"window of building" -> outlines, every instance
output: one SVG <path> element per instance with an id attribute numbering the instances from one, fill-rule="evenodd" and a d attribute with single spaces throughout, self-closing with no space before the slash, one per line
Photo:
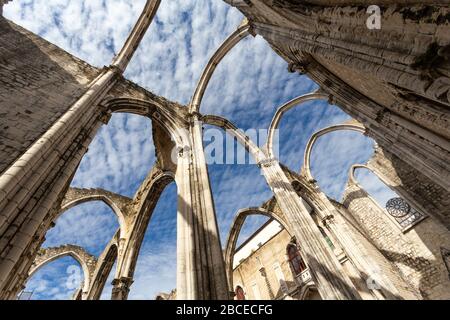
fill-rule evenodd
<path id="1" fill-rule="evenodd" d="M 426 216 L 412 207 L 403 199 L 399 197 L 395 197 L 387 201 L 386 206 L 386 210 L 396 221 L 401 227 L 403 231 L 406 231 L 424 219 Z"/>
<path id="2" fill-rule="evenodd" d="M 245 294 L 243 288 L 241 286 L 237 286 L 235 290 L 236 301 L 237 300 L 246 300 L 245 298 Z"/>
<path id="3" fill-rule="evenodd" d="M 295 276 L 299 275 L 302 272 L 307 268 L 305 263 L 304 262 L 296 245 L 292 243 L 288 245 L 287 250 L 288 259 L 292 270 Z"/>

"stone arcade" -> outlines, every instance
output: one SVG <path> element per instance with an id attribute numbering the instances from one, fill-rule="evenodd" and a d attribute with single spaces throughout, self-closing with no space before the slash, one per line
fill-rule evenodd
<path id="1" fill-rule="evenodd" d="M 0 299 L 16 299 L 30 275 L 43 265 L 64 255 L 70 255 L 80 262 L 84 273 L 83 286 L 76 292 L 75 299 L 98 299 L 114 263 L 118 265 L 114 276 L 112 299 L 127 299 L 144 233 L 160 196 L 166 185 L 174 180 L 178 188 L 177 231 L 177 277 L 176 298 L 181 299 L 284 298 L 313 299 L 450 299 L 449 257 L 450 243 L 450 49 L 450 10 L 446 1 L 379 1 L 382 18 L 382 30 L 368 29 L 366 25 L 368 0 L 225 0 L 248 17 L 218 49 L 205 68 L 189 105 L 183 106 L 153 94 L 125 79 L 123 74 L 158 9 L 160 0 L 148 0 L 141 15 L 124 45 L 108 67 L 98 69 L 0 16 Z M 280 107 L 273 117 L 266 145 L 261 149 L 225 118 L 201 113 L 202 97 L 218 63 L 242 38 L 261 35 L 289 65 L 289 71 L 305 74 L 321 86 L 318 91 L 296 98 Z M 99 189 L 70 188 L 70 183 L 96 132 L 116 112 L 134 113 L 152 119 L 157 162 L 132 198 Z M 236 213 L 225 249 L 221 247 L 202 140 L 202 123 L 229 130 L 254 158 L 274 195 L 259 207 L 243 209 Z M 372 138 L 377 144 L 370 162 L 352 166 L 342 203 L 331 200 L 322 192 L 310 171 L 310 153 L 318 137 L 337 130 L 353 130 Z M 295 173 L 273 157 L 272 136 L 285 112 L 306 102 L 317 99 L 327 100 L 349 114 L 355 120 L 318 131 L 308 143 L 301 172 Z M 120 227 L 98 259 L 75 245 L 41 249 L 46 233 L 65 210 L 85 201 L 104 201 L 117 215 Z M 283 227 L 281 233 L 260 232 L 254 237 L 271 234 L 259 250 L 260 266 L 248 255 L 235 262 L 235 256 L 244 252 L 235 246 L 241 228 L 248 215 L 265 215 Z M 392 201 L 386 210 L 380 207 L 356 181 L 353 172 L 358 167 L 368 168 L 401 197 Z M 261 282 L 267 290 L 259 293 L 254 286 Z M 9 1 L 0 0 L 0 14 Z M 280 255 L 268 257 L 269 247 Z M 172 150 L 177 150 L 176 164 L 172 160 Z"/>

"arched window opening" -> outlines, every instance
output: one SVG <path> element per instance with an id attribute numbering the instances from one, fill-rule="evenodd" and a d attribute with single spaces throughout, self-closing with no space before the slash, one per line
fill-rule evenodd
<path id="1" fill-rule="evenodd" d="M 246 300 L 245 295 L 245 293 L 242 287 L 238 285 L 235 290 L 235 300 Z"/>
<path id="2" fill-rule="evenodd" d="M 360 168 L 356 168 L 354 176 L 357 181 L 372 198 L 388 215 L 404 232 L 410 229 L 421 221 L 427 217 L 427 215 L 420 211 L 414 208 L 412 204 L 407 201 L 395 191 L 389 187 L 372 171 L 364 167 Z"/>
<path id="3" fill-rule="evenodd" d="M 132 300 L 155 299 L 162 294 L 167 297 L 175 298 L 176 280 L 176 276 L 177 256 L 176 251 L 177 231 L 177 188 L 176 183 L 170 183 L 163 191 L 154 210 L 150 221 L 144 230 L 143 238 L 137 259 L 133 277 L 134 281 L 129 293 L 128 300 Z"/>
<path id="4" fill-rule="evenodd" d="M 78 262 L 73 258 L 69 256 L 64 256 L 41 266 L 43 267 L 37 270 L 27 282 L 25 288 L 18 298 L 24 300 L 71 300 L 78 291 L 83 286 L 84 276 L 83 270 Z"/>
<path id="5" fill-rule="evenodd" d="M 358 132 L 350 131 L 334 131 L 320 137 L 312 150 L 311 157 L 311 172 L 321 190 L 328 196 L 336 200 L 341 199 L 348 179 L 348 169 L 355 163 L 364 163 L 368 161 L 373 153 L 373 149 L 374 141 Z"/>
<path id="6" fill-rule="evenodd" d="M 90 201 L 92 202 L 83 203 L 67 210 L 55 221 L 55 227 L 49 230 L 46 235 L 46 240 L 42 247 L 54 247 L 63 244 L 71 244 L 80 246 L 90 253 L 98 257 L 107 245 L 119 226 L 118 218 L 110 207 L 101 201 Z"/>
<path id="7" fill-rule="evenodd" d="M 122 113 L 113 113 L 109 123 L 101 128 L 90 145 L 89 150 L 83 158 L 71 184 L 72 187 L 87 188 L 101 188 L 124 196 L 133 197 L 135 193 L 155 163 L 155 150 L 152 137 L 152 125 L 149 118 L 134 114 Z"/>
<path id="8" fill-rule="evenodd" d="M 307 267 L 304 261 L 301 256 L 298 248 L 296 244 L 294 243 L 290 243 L 287 247 L 287 254 L 289 263 L 294 276 L 297 276 L 307 269 Z"/>

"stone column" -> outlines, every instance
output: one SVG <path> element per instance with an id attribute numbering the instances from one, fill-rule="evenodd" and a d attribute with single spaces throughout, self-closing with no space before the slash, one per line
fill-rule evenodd
<path id="1" fill-rule="evenodd" d="M 356 289 L 329 246 L 325 241 L 316 224 L 303 204 L 277 161 L 273 160 L 268 160 L 260 163 L 261 168 L 266 180 L 273 192 L 287 221 L 291 227 L 298 242 L 301 246 L 304 257 L 309 268 L 314 282 L 317 284 L 318 290 L 322 298 L 326 300 L 352 300 L 361 298 Z"/>
<path id="2" fill-rule="evenodd" d="M 133 279 L 132 278 L 124 277 L 120 277 L 122 278 L 114 279 L 112 282 L 113 287 L 112 292 L 111 300 L 126 300 L 128 296 L 130 289 L 131 284 L 133 283 Z"/>
<path id="3" fill-rule="evenodd" d="M 126 68 L 137 47 L 149 26 L 161 0 L 148 0 L 140 17 L 117 57 L 116 56 L 110 67 L 104 68 L 97 78 L 93 80 L 89 87 L 62 117 L 58 119 L 48 131 L 38 140 L 0 176 L 0 298 L 13 298 L 20 284 L 21 279 L 25 279 L 38 248 L 43 241 L 44 236 L 55 216 L 64 195 L 82 158 L 101 123 L 102 117 L 98 105 L 115 83 Z"/>
<path id="4" fill-rule="evenodd" d="M 102 73 L 93 83 L 90 88 L 69 110 L 66 114 L 62 117 L 18 160 L 0 177 L 0 293 L 0 298 L 12 298 L 21 279 L 25 279 L 37 249 L 44 240 L 44 236 L 57 213 L 58 207 L 83 156 L 87 151 L 88 146 L 101 124 L 102 115 L 97 106 L 103 96 L 115 82 L 116 76 L 114 69 L 105 69 Z"/>
<path id="5" fill-rule="evenodd" d="M 261 275 L 264 279 L 264 280 L 266 287 L 267 292 L 269 296 L 270 300 L 275 300 L 275 298 L 276 298 L 269 280 L 267 276 L 267 274 L 266 270 L 264 266 L 261 266 L 260 270 L 259 268 L 259 271 Z"/>
<path id="6" fill-rule="evenodd" d="M 343 218 L 323 192 L 316 186 L 314 196 L 323 206 L 323 208 L 317 210 L 319 217 L 334 236 L 334 237 L 339 243 L 341 247 L 352 262 L 360 274 L 362 281 L 367 281 L 369 278 L 374 280 L 382 287 L 378 289 L 364 288 L 372 294 L 374 299 L 397 299 L 400 295 L 397 289 L 386 276 L 384 273 L 380 272 L 380 268 L 371 255 L 362 247 L 356 244 L 351 231 L 346 227 L 346 223 Z M 381 295 L 379 291 L 384 292 Z"/>
<path id="7" fill-rule="evenodd" d="M 191 145 L 179 150 L 176 178 L 178 190 L 177 253 L 177 299 L 213 300 L 218 299 L 229 300 L 227 281 L 224 261 L 208 174 L 203 148 L 202 133 L 202 123 L 198 120 L 198 116 L 194 114 L 189 130 L 189 136 Z"/>

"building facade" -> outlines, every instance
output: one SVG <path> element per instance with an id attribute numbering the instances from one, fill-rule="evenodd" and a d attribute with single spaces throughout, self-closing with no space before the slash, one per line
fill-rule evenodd
<path id="1" fill-rule="evenodd" d="M 298 247 L 296 242 L 280 224 L 273 220 L 269 220 L 236 250 L 233 263 L 233 276 L 235 300 L 276 300 L 287 299 L 308 300 L 321 299 L 311 278 L 309 271 L 300 253 L 301 248 Z"/>

